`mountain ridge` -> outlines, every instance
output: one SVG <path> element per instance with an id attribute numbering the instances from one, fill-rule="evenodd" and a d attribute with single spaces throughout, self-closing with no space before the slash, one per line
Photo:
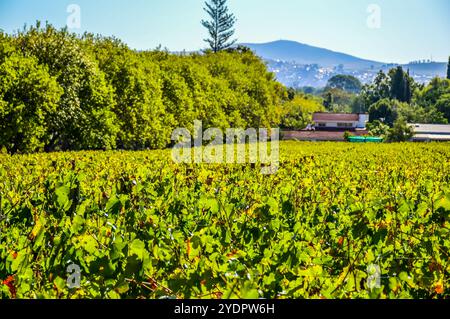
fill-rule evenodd
<path id="1" fill-rule="evenodd" d="M 349 54 L 331 50 L 330 49 L 318 47 L 290 40 L 279 40 L 265 43 L 242 43 L 242 45 L 246 46 L 253 50 L 256 54 L 261 56 L 266 59 L 277 60 L 281 60 L 287 62 L 295 62 L 299 64 L 318 64 L 325 67 L 335 66 L 341 64 L 345 67 L 352 68 L 366 68 L 372 66 L 377 67 L 388 63 L 371 60 L 362 58 Z"/>
<path id="2" fill-rule="evenodd" d="M 274 72 L 280 82 L 287 86 L 298 87 L 306 86 L 321 87 L 325 86 L 329 78 L 337 74 L 346 74 L 355 76 L 363 83 L 371 82 L 379 71 L 388 72 L 392 67 L 401 66 L 409 70 L 414 79 L 421 83 L 427 83 L 435 76 L 445 77 L 447 64 L 446 62 L 432 62 L 432 61 L 417 63 L 411 62 L 407 64 L 379 62 L 361 58 L 352 55 L 289 40 L 278 40 L 265 43 L 241 43 L 241 45 L 247 46 L 257 55 L 266 61 L 270 71 Z"/>

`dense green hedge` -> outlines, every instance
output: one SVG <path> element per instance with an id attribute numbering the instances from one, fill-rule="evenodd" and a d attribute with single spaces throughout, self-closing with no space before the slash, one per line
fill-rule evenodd
<path id="1" fill-rule="evenodd" d="M 140 52 L 131 49 L 116 39 L 86 34 L 81 37 L 48 25 L 42 27 L 38 25 L 12 35 L 0 34 L 0 146 L 11 152 L 24 152 L 91 149 L 125 149 L 162 148 L 168 146 L 173 128 L 192 126 L 194 119 L 202 120 L 205 127 L 268 127 L 280 123 L 280 108 L 286 89 L 274 79 L 274 75 L 268 72 L 264 63 L 250 51 L 242 48 L 225 52 L 197 54 L 174 54 L 159 50 Z"/>

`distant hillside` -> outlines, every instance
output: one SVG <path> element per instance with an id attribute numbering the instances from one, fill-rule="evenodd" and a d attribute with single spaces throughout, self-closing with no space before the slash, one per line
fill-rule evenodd
<path id="1" fill-rule="evenodd" d="M 360 79 L 362 83 L 367 83 L 373 81 L 378 71 L 382 70 L 386 72 L 400 64 L 390 64 L 362 59 L 354 56 L 308 45 L 292 41 L 281 40 L 273 42 L 260 44 L 242 43 L 248 47 L 267 62 L 269 69 L 277 75 L 277 79 L 286 86 L 295 87 L 311 86 L 317 88 L 325 86 L 329 78 L 337 74 L 345 74 L 352 75 Z M 446 73 L 447 64 L 438 62 L 427 62 L 425 63 L 413 63 L 402 65 L 405 70 L 409 69 L 410 73 L 418 83 L 427 83 L 435 76 L 445 77 Z"/>
<path id="2" fill-rule="evenodd" d="M 294 62 L 298 64 L 317 64 L 323 67 L 334 67 L 342 64 L 344 68 L 357 69 L 367 69 L 383 65 L 383 63 L 363 59 L 350 55 L 308 45 L 292 41 L 281 40 L 273 42 L 260 44 L 242 43 L 246 46 L 253 50 L 258 55 L 269 60 L 280 60 L 288 62 Z"/>
<path id="3" fill-rule="evenodd" d="M 406 69 L 410 69 L 410 74 L 414 75 L 417 74 L 423 75 L 434 76 L 433 77 L 437 75 L 443 78 L 446 74 L 447 67 L 447 63 L 441 62 L 428 62 L 426 63 L 412 63 L 402 66 Z"/>

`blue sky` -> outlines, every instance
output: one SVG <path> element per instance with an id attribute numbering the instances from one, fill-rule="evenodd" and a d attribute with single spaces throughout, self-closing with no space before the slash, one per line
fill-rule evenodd
<path id="1" fill-rule="evenodd" d="M 282 39 L 293 40 L 378 61 L 403 63 L 418 59 L 428 59 L 432 56 L 435 61 L 447 61 L 450 51 L 450 0 L 276 0 L 229 0 L 229 7 L 238 19 L 236 26 L 236 35 L 240 42 L 254 42 L 259 43 Z M 206 16 L 202 9 L 204 0 L 0 0 L 0 28 L 9 33 L 21 28 L 26 24 L 32 24 L 37 20 L 48 21 L 59 27 L 64 26 L 69 15 L 66 10 L 69 4 L 78 4 L 81 9 L 81 29 L 71 31 L 80 32 L 86 31 L 108 35 L 113 35 L 123 40 L 133 48 L 142 49 L 150 49 L 160 45 L 174 51 L 187 50 L 196 50 L 205 47 L 202 39 L 207 35 L 199 21 Z M 380 28 L 368 28 L 367 21 L 370 14 L 366 11 L 370 4 L 376 4 L 380 9 Z"/>

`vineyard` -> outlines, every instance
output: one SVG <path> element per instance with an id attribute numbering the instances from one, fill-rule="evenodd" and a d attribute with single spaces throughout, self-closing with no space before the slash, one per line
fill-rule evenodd
<path id="1" fill-rule="evenodd" d="M 450 144 L 398 144 L 366 145 L 282 142 L 280 153 L 280 168 L 275 175 L 262 175 L 257 165 L 173 164 L 169 151 L 109 152 L 76 152 L 22 155 L 0 155 L 0 298 L 359 298 L 450 298 Z"/>

